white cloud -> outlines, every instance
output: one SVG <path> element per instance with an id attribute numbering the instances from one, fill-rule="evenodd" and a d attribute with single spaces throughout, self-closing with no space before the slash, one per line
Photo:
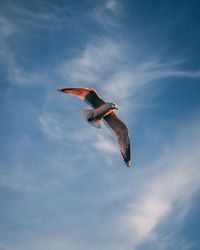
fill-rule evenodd
<path id="1" fill-rule="evenodd" d="M 8 38 L 12 36 L 18 32 L 20 31 L 17 29 L 16 29 L 15 25 L 6 18 L 2 16 L 0 18 L 0 29 L 1 39 L 1 43 L 7 38 Z"/>
<path id="2" fill-rule="evenodd" d="M 21 63 L 19 59 L 27 57 L 25 56 L 27 55 L 17 54 L 17 50 L 13 41 L 18 41 L 18 44 L 22 40 L 26 39 L 32 35 L 31 29 L 35 29 L 38 33 L 39 28 L 45 30 L 45 32 L 52 31 L 57 31 L 64 28 L 69 22 L 66 12 L 67 14 L 69 9 L 65 7 L 61 8 L 55 5 L 53 6 L 49 4 L 45 4 L 41 7 L 41 11 L 37 12 L 30 10 L 19 5 L 9 3 L 7 7 L 7 11 L 0 17 L 0 34 L 1 38 L 0 43 L 0 53 L 1 65 L 5 70 L 6 75 L 9 82 L 13 84 L 23 85 L 27 85 L 44 84 L 51 81 L 52 77 L 49 77 L 48 71 L 49 71 L 48 66 L 44 65 L 41 68 L 41 64 L 37 66 L 34 62 L 34 70 Z M 33 64 L 28 57 L 29 67 Z M 52 75 L 53 72 L 51 68 Z"/>
<path id="3" fill-rule="evenodd" d="M 84 150 L 88 149 L 90 152 L 90 148 L 94 148 L 97 154 L 94 158 L 103 154 L 104 158 L 118 154 L 120 155 L 118 143 L 115 138 L 111 135 L 110 131 L 106 131 L 107 129 L 104 124 L 102 124 L 103 128 L 97 129 L 88 124 L 82 119 L 77 123 L 75 125 L 71 118 L 67 114 L 66 110 L 66 114 L 62 116 L 63 117 L 50 113 L 38 116 L 38 125 L 40 130 L 46 135 L 48 139 L 57 141 L 61 143 L 70 144 L 73 142 L 77 145 L 77 152 L 84 149 L 80 146 L 86 144 L 87 142 L 87 146 Z M 87 158 L 87 153 L 85 157 Z M 80 117 L 75 118 L 79 119 Z"/>
<path id="4" fill-rule="evenodd" d="M 116 101 L 119 105 L 124 114 L 129 108 L 127 104 L 127 98 L 134 96 L 136 100 L 134 104 L 131 99 L 132 107 L 137 107 L 137 97 L 142 90 L 144 85 L 154 86 L 153 83 L 161 79 L 174 77 L 185 78 L 200 78 L 200 74 L 199 70 L 194 71 L 190 70 L 185 70 L 179 69 L 183 61 L 174 61 L 163 63 L 159 60 L 160 59 L 138 63 L 133 58 L 130 62 L 130 52 L 120 42 L 116 42 L 112 40 L 99 39 L 99 42 L 88 44 L 85 49 L 73 58 L 62 63 L 58 69 L 58 70 L 66 81 L 71 82 L 76 86 L 80 83 L 85 85 L 99 88 L 100 90 L 103 89 L 104 93 L 101 92 L 102 96 L 111 100 Z"/>
<path id="5" fill-rule="evenodd" d="M 127 172 L 121 172 L 113 171 L 112 177 L 107 173 L 106 175 L 112 185 L 112 189 L 105 194 L 100 192 L 96 202 L 111 202 L 110 205 L 116 206 L 115 202 L 121 200 L 124 204 L 124 209 L 114 213 L 114 224 L 111 218 L 109 226 L 102 222 L 106 235 L 111 234 L 107 239 L 103 233 L 101 236 L 104 242 L 98 242 L 98 249 L 138 249 L 140 245 L 146 242 L 150 242 L 155 245 L 155 249 L 168 249 L 169 245 L 171 250 L 179 247 L 182 249 L 190 249 L 194 244 L 181 239 L 174 239 L 173 235 L 184 219 L 192 205 L 194 195 L 199 191 L 200 187 L 200 152 L 197 150 L 200 146 L 200 131 L 198 127 L 198 120 L 195 124 L 189 124 L 184 128 L 180 128 L 173 141 L 162 145 L 162 152 L 157 160 L 148 164 L 141 169 L 134 169 L 130 174 L 130 180 L 127 176 Z M 95 147 L 100 143 L 110 144 L 106 137 L 100 133 L 96 133 L 97 129 L 88 127 L 88 131 L 83 129 L 74 134 L 73 142 L 77 141 L 80 148 L 80 142 L 84 142 L 84 145 L 93 142 Z M 93 249 L 95 244 L 92 240 L 88 242 L 86 248 L 84 245 L 85 241 L 83 239 L 83 249 Z M 107 248 L 108 238 L 114 240 Z M 166 231 L 166 225 L 170 220 L 170 225 L 168 228 L 170 232 Z M 103 148 L 101 158 L 106 157 Z M 161 237 L 160 231 L 164 232 Z M 95 155 L 95 161 L 98 161 Z M 109 154 L 115 153 L 111 151 Z M 91 152 L 91 148 L 87 150 Z M 124 197 L 128 196 L 128 200 Z"/>
<path id="6" fill-rule="evenodd" d="M 89 15 L 90 18 L 92 22 L 94 22 L 100 26 L 102 28 L 107 31 L 112 31 L 113 33 L 113 29 L 118 29 L 120 26 L 119 19 L 121 14 L 122 14 L 120 1 L 114 0 L 104 0 L 106 1 L 102 1 L 99 5 L 96 5 L 94 9 Z"/>
<path id="7" fill-rule="evenodd" d="M 27 85 L 32 85 L 40 83 L 45 83 L 47 80 L 47 75 L 43 73 L 41 73 L 39 69 L 35 71 L 29 70 L 26 69 L 26 66 L 20 64 L 18 61 L 16 54 L 12 48 L 9 42 L 13 40 L 12 39 L 22 35 L 23 31 L 23 29 L 18 25 L 12 21 L 5 17 L 1 17 L 0 20 L 0 32 L 1 36 L 0 47 L 0 51 L 1 65 L 4 69 L 6 73 L 7 78 L 12 84 Z"/>
<path id="8" fill-rule="evenodd" d="M 114 71 L 117 73 L 112 74 L 105 88 L 113 98 L 119 97 L 122 99 L 126 98 L 130 96 L 138 93 L 143 85 L 152 84 L 153 81 L 169 77 L 175 77 L 196 78 L 200 77 L 200 71 L 176 70 L 174 67 L 174 63 L 172 62 L 167 63 L 163 64 L 158 60 L 151 61 L 139 64 L 135 64 L 133 61 L 131 66 L 130 61 L 125 69 L 119 65 L 119 69 Z M 176 67 L 177 65 L 179 63 L 176 63 Z"/>
<path id="9" fill-rule="evenodd" d="M 14 55 L 14 54 L 6 48 L 4 48 L 4 50 L 1 54 L 2 57 L 6 66 L 7 79 L 13 84 L 23 85 L 27 85 L 44 84 L 47 82 L 47 76 L 43 73 L 39 72 L 27 71 L 24 67 L 19 65 L 16 61 L 17 61 Z"/>
<path id="10" fill-rule="evenodd" d="M 67 129 L 64 122 L 64 118 L 62 119 L 58 119 L 61 117 L 59 117 L 54 114 L 47 113 L 49 114 L 40 115 L 38 118 L 38 124 L 41 131 L 50 139 L 60 140 L 61 141 L 67 139 L 66 137 L 67 135 L 66 131 Z"/>
<path id="11" fill-rule="evenodd" d="M 140 244 L 156 239 L 158 237 L 161 243 L 163 238 L 159 238 L 159 230 L 165 227 L 165 219 L 171 222 L 171 233 L 173 233 L 173 226 L 178 224 L 183 220 L 192 204 L 193 196 L 200 190 L 200 153 L 196 150 L 200 145 L 200 132 L 196 125 L 190 127 L 190 131 L 186 130 L 182 131 L 175 144 L 171 144 L 169 149 L 161 155 L 156 163 L 151 163 L 148 167 L 148 169 L 152 169 L 152 173 L 146 172 L 137 187 L 137 197 L 134 201 L 129 203 L 125 212 L 119 219 L 118 223 L 120 223 L 121 233 L 127 237 L 130 245 L 135 249 Z"/>
<path id="12" fill-rule="evenodd" d="M 117 168 L 113 172 L 105 171 L 105 177 L 96 180 L 103 182 L 100 186 L 105 185 L 107 191 L 106 194 L 104 189 L 92 192 L 84 196 L 85 201 L 98 204 L 99 209 L 96 215 L 99 219 L 99 213 L 102 208 L 107 217 L 101 223 L 102 232 L 96 229 L 99 235 L 98 242 L 97 249 L 138 249 L 141 244 L 148 242 L 155 247 L 151 249 L 169 249 L 192 249 L 193 243 L 178 238 L 174 239 L 174 231 L 178 229 L 192 205 L 194 195 L 197 194 L 200 188 L 200 152 L 197 150 L 200 146 L 200 131 L 198 126 L 199 122 L 197 120 L 195 124 L 186 124 L 186 128 L 180 128 L 173 141 L 162 145 L 162 152 L 157 160 L 148 164 L 140 169 L 136 168 L 129 169 L 127 177 L 127 169 L 123 168 L 123 171 Z M 51 156 L 51 164 L 48 164 L 48 172 L 52 168 L 57 171 L 60 167 L 59 173 L 53 172 L 55 176 L 45 181 L 47 185 L 39 186 L 44 180 L 37 182 L 37 179 L 43 177 L 35 175 L 33 180 L 31 174 L 27 175 L 28 168 L 25 173 L 16 167 L 12 177 L 13 178 L 8 180 L 8 187 L 12 184 L 13 190 L 23 190 L 27 188 L 26 192 L 32 191 L 37 192 L 40 188 L 40 192 L 57 187 L 61 187 L 67 180 L 68 184 L 71 176 L 76 175 L 83 178 L 80 173 L 83 168 L 74 168 L 74 164 L 72 164 L 72 175 L 64 172 L 69 169 L 68 161 L 64 156 L 60 159 L 59 154 L 55 158 Z M 33 237 L 33 244 L 29 244 L 32 240 L 30 237 L 27 244 L 30 249 L 41 248 L 48 248 L 49 243 L 53 249 L 64 249 L 69 246 L 72 249 L 94 249 L 96 242 L 92 239 L 87 240 L 79 234 L 73 236 L 76 240 L 76 245 L 70 238 L 65 241 L 54 234 L 53 241 L 47 239 L 52 236 L 47 232 L 46 237 L 41 237 L 37 235 Z M 78 143 L 80 148 L 80 140 L 84 141 L 84 145 L 89 145 L 87 139 L 91 142 L 92 140 L 107 143 L 107 139 L 99 133 L 96 138 L 88 137 L 88 131 L 92 131 L 96 134 L 95 128 L 89 127 L 87 131 L 79 131 L 79 134 L 74 133 L 75 137 L 74 144 L 81 137 Z M 20 249 L 27 249 L 26 243 L 21 244 L 17 243 L 15 248 L 14 245 L 2 245 L 7 250 L 15 250 L 20 244 Z M 106 214 L 109 209 L 106 204 L 113 208 L 111 215 Z M 87 229 L 86 237 L 94 225 Z M 78 190 L 76 194 L 79 200 L 81 198 Z M 91 157 L 91 149 L 86 147 Z M 118 201 L 123 208 L 118 208 Z M 102 150 L 102 161 L 105 156 Z M 1 179 L 6 181 L 4 174 Z M 74 219 L 77 226 L 80 223 Z M 62 169 L 60 166 L 59 159 L 62 163 Z M 166 227 L 167 222 L 171 224 Z M 108 182 L 102 180 L 106 178 Z M 27 189 L 31 187 L 34 189 Z"/>
<path id="13" fill-rule="evenodd" d="M 118 2 L 115 0 L 107 0 L 105 3 L 105 8 L 106 8 L 114 12 L 115 12 L 118 6 Z"/>
<path id="14" fill-rule="evenodd" d="M 90 82 L 97 83 L 103 80 L 106 76 L 113 68 L 113 64 L 115 65 L 120 58 L 121 52 L 118 44 L 110 40 L 102 40 L 101 42 L 97 42 L 97 44 L 88 44 L 84 51 L 82 52 L 76 57 L 61 64 L 59 71 L 65 80 L 73 82 L 76 84 L 79 82 L 88 83 Z"/>
<path id="15" fill-rule="evenodd" d="M 106 246 L 102 239 L 110 236 L 111 242 L 108 249 L 136 249 L 138 245 L 143 243 L 147 240 L 158 238 L 158 227 L 165 228 L 165 218 L 177 224 L 186 216 L 191 204 L 193 196 L 199 189 L 200 178 L 199 171 L 200 154 L 196 151 L 199 147 L 199 129 L 192 128 L 185 139 L 185 130 L 178 139 L 176 143 L 171 143 L 168 150 L 162 154 L 157 162 L 150 163 L 138 174 L 137 169 L 133 169 L 128 180 L 127 172 L 115 170 L 109 177 L 107 172 L 105 178 L 110 178 L 109 182 L 113 186 L 110 193 L 99 192 L 104 203 L 103 209 L 105 213 L 105 204 L 113 200 L 123 202 L 126 209 L 121 213 L 113 209 L 116 216 L 116 223 L 112 225 L 112 219 L 108 219 L 111 231 L 104 224 L 105 234 L 100 235 L 102 238 L 98 246 L 88 238 L 86 246 L 80 245 L 61 237 L 51 236 L 42 238 L 38 235 L 32 240 L 30 239 L 21 245 L 20 249 L 96 249 L 94 248 L 105 249 L 101 245 Z M 149 84 L 156 80 L 168 77 L 177 77 L 200 78 L 200 71 L 176 70 L 179 64 L 172 62 L 164 64 L 157 60 L 138 64 L 129 60 L 129 53 L 120 42 L 107 39 L 98 38 L 98 41 L 89 43 L 84 50 L 70 60 L 60 60 L 57 71 L 61 73 L 65 81 L 76 86 L 86 84 L 100 89 L 103 96 L 120 103 L 120 109 L 128 112 L 130 105 L 133 106 L 135 101 L 129 102 L 129 97 L 137 96 L 145 84 Z M 65 141 L 68 145 L 76 145 L 78 154 L 73 156 L 74 162 L 78 156 L 85 160 L 84 169 L 94 165 L 86 166 L 89 160 L 96 162 L 100 157 L 103 163 L 107 157 L 118 158 L 115 154 L 119 154 L 120 159 L 117 142 L 112 141 L 103 130 L 96 130 L 82 120 L 75 123 L 65 114 L 57 115 L 48 111 L 42 115 L 38 115 L 38 126 L 47 138 L 61 143 Z M 69 165 L 68 157 L 63 151 L 67 152 L 67 147 L 61 152 L 51 156 L 49 161 L 44 161 L 48 166 L 48 171 L 61 169 L 58 172 L 44 181 L 43 175 L 36 173 L 30 173 L 28 168 L 24 169 L 26 161 L 22 162 L 23 166 L 18 165 L 9 173 L 1 174 L 0 185 L 16 191 L 39 192 L 60 187 L 64 183 L 69 182 L 72 176 L 80 174 L 82 168 L 74 168 L 74 164 Z M 8 77 L 12 83 L 25 84 L 32 84 L 44 80 L 45 76 L 24 70 L 18 63 L 12 51 L 4 44 L 0 52 L 8 68 Z M 18 20 L 18 24 L 35 28 L 48 29 L 50 19 L 55 20 L 55 26 L 61 23 L 57 21 L 58 15 L 51 13 L 35 13 L 22 9 L 17 10 L 23 17 Z M 15 32 L 17 27 L 4 18 L 0 20 L 0 31 L 6 39 L 10 39 Z M 105 7 L 110 11 L 116 10 L 116 1 L 105 1 Z M 113 24 L 107 15 L 102 19 L 103 15 L 98 15 L 105 25 Z M 95 194 L 92 199 L 87 198 L 90 203 L 100 202 L 99 196 Z M 19 246 L 2 246 L 7 250 L 16 250 Z M 191 244 L 187 243 L 182 249 L 189 249 Z M 127 201 L 123 198 L 127 195 L 131 199 Z M 48 107 L 49 101 L 43 100 Z M 124 184 L 122 175 L 126 175 Z M 121 229 L 116 233 L 116 226 Z M 74 236 L 79 242 L 79 235 Z M 91 147 L 96 150 L 91 153 Z M 79 199 L 79 191 L 76 194 Z M 111 202 L 111 206 L 117 206 Z M 120 179 L 116 178 L 119 173 Z M 117 245 L 118 239 L 121 243 Z M 26 145 L 25 141 L 21 142 Z"/>
<path id="16" fill-rule="evenodd" d="M 119 154 L 119 150 L 118 149 L 117 144 L 115 145 L 105 136 L 101 134 L 97 134 L 96 137 L 96 141 L 94 145 L 97 149 L 98 150 L 99 150 L 108 154 L 108 153 L 113 154 Z"/>
<path id="17" fill-rule="evenodd" d="M 18 27 L 24 31 L 28 28 L 34 28 L 52 31 L 57 30 L 63 29 L 69 20 L 68 18 L 68 14 L 71 10 L 65 6 L 61 8 L 57 5 L 53 5 L 45 3 L 41 4 L 41 7 L 39 11 L 34 11 L 34 9 L 24 8 L 26 7 L 14 4 L 9 3 L 8 7 L 8 11 L 7 12 L 10 19 L 14 23 L 16 27 Z"/>

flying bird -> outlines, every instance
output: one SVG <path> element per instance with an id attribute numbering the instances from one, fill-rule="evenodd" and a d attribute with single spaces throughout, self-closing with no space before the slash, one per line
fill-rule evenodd
<path id="1" fill-rule="evenodd" d="M 131 163 L 130 143 L 130 139 L 128 129 L 125 123 L 120 120 L 114 111 L 114 110 L 118 110 L 116 104 L 111 102 L 107 102 L 99 95 L 95 89 L 91 88 L 65 88 L 61 89 L 56 89 L 59 91 L 68 94 L 72 95 L 77 96 L 82 100 L 89 104 L 93 109 L 84 109 L 84 113 L 86 121 L 92 125 L 97 128 L 101 128 L 102 119 L 108 127 L 117 138 L 122 156 L 127 167 L 130 167 Z"/>

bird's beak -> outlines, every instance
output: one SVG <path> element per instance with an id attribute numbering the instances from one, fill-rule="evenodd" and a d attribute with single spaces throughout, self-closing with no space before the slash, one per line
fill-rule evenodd
<path id="1" fill-rule="evenodd" d="M 116 110 L 118 110 L 118 107 L 115 107 Z"/>
<path id="2" fill-rule="evenodd" d="M 57 91 L 62 92 L 62 89 L 57 89 Z"/>

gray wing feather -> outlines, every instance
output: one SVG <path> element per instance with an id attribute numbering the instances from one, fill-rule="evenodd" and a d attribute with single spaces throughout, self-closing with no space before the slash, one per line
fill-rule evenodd
<path id="1" fill-rule="evenodd" d="M 66 88 L 62 89 L 58 89 L 58 91 L 63 92 L 67 94 L 68 94 L 72 95 L 77 96 L 81 99 L 88 103 L 88 104 L 94 108 L 97 108 L 105 103 L 105 102 L 101 96 L 100 98 L 100 96 L 95 89 L 91 88 Z"/>
<path id="2" fill-rule="evenodd" d="M 104 119 L 105 122 L 109 127 L 116 137 L 117 137 L 120 148 L 120 151 L 127 166 L 130 167 L 131 162 L 130 143 L 130 139 L 128 129 L 125 123 L 122 122 L 113 111 L 108 115 L 104 117 Z"/>

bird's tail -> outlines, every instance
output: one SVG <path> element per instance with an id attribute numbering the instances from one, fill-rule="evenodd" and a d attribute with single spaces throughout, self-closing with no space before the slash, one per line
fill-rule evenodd
<path id="1" fill-rule="evenodd" d="M 101 121 L 102 120 L 93 118 L 94 111 L 91 109 L 84 109 L 83 112 L 84 112 L 84 116 L 87 122 L 97 128 L 101 128 Z"/>

